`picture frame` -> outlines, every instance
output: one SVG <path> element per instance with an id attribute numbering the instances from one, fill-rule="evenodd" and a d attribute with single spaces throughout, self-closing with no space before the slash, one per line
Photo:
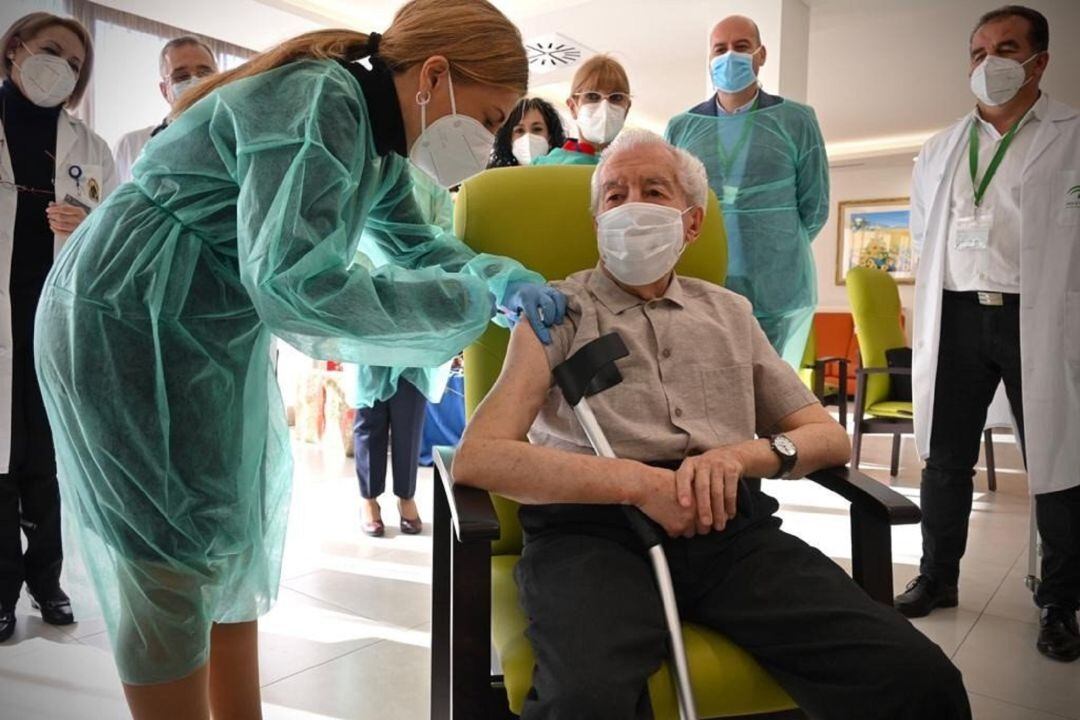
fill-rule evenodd
<path id="1" fill-rule="evenodd" d="M 847 272 L 855 266 L 875 267 L 886 271 L 900 284 L 914 284 L 917 259 L 910 231 L 910 197 L 863 200 L 851 200 L 838 202 L 837 228 L 836 285 L 845 285 Z"/>

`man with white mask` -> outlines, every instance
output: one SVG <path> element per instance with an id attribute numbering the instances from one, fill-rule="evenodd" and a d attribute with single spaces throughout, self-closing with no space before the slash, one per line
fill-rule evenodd
<path id="1" fill-rule="evenodd" d="M 545 346 L 524 326 L 514 330 L 500 377 L 469 423 L 453 463 L 454 482 L 488 490 L 519 502 L 525 542 L 516 577 L 536 658 L 532 689 L 525 699 L 522 719 L 566 717 L 628 720 L 652 717 L 646 681 L 667 655 L 665 624 L 648 561 L 623 512 L 626 504 L 638 507 L 670 536 L 664 543 L 682 619 L 718 630 L 753 655 L 812 718 L 846 718 L 971 718 L 960 674 L 938 648 L 890 608 L 873 601 L 830 559 L 780 528 L 776 501 L 740 480 L 745 477 L 800 477 L 814 469 L 846 463 L 851 450 L 847 437 L 770 345 L 743 297 L 703 280 L 679 276 L 674 269 L 683 249 L 701 233 L 708 193 L 705 169 L 697 159 L 643 130 L 622 132 L 602 156 L 591 187 L 600 263 L 555 285 L 569 298 L 565 323 L 551 329 L 551 344 Z M 589 399 L 618 459 L 597 457 L 551 377 L 552 370 L 585 344 L 612 331 L 618 331 L 630 353 L 618 363 L 624 381 Z"/>
<path id="2" fill-rule="evenodd" d="M 755 316 L 775 349 L 793 368 L 801 366 L 817 303 L 817 284 L 811 244 L 829 216 L 829 174 L 823 139 L 812 107 L 765 92 L 759 85 L 758 75 L 768 56 L 757 26 L 752 19 L 734 14 L 717 23 L 710 35 L 710 73 L 716 93 L 703 103 L 670 120 L 665 136 L 670 142 L 700 158 L 709 172 L 709 183 L 722 204 L 729 251 L 727 287 L 752 301 Z"/>
<path id="3" fill-rule="evenodd" d="M 159 92 L 172 109 L 185 92 L 202 80 L 218 73 L 218 65 L 212 50 L 201 40 L 189 34 L 171 40 L 162 48 L 159 58 L 160 77 Z M 171 118 L 166 117 L 161 123 L 127 133 L 118 142 L 116 153 L 116 164 L 119 182 L 127 182 L 132 178 L 131 169 L 148 140 L 166 128 Z"/>
<path id="4" fill-rule="evenodd" d="M 1080 112 L 1048 97 L 1038 86 L 1048 66 L 1048 23 L 1043 15 L 1023 6 L 1006 6 L 981 17 L 970 39 L 970 87 L 978 102 L 974 111 L 925 143 L 913 173 L 911 232 L 922 257 L 917 272 L 914 329 L 913 388 L 917 445 L 926 463 L 921 482 L 923 551 L 919 575 L 896 600 L 897 609 L 911 617 L 925 616 L 935 608 L 957 606 L 960 563 L 966 543 L 976 461 L 987 409 L 1002 382 L 1022 441 L 1043 549 L 1042 580 L 1034 598 L 1042 610 L 1037 648 L 1046 656 L 1066 662 L 1080 658 L 1076 612 L 1080 602 L 1080 371 Z"/>

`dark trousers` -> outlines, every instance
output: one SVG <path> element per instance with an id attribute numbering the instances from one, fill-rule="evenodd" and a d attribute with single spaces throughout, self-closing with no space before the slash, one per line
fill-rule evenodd
<path id="1" fill-rule="evenodd" d="M 403 499 L 411 499 L 415 494 L 419 451 L 426 399 L 418 389 L 407 381 L 400 381 L 396 393 L 386 401 L 377 401 L 373 407 L 358 409 L 354 426 L 354 451 L 356 470 L 362 498 L 376 498 L 384 492 L 388 445 L 392 456 L 394 494 Z"/>
<path id="2" fill-rule="evenodd" d="M 716 629 L 751 654 L 812 718 L 827 720 L 879 718 L 947 720 L 972 717 L 961 676 L 941 650 L 892 609 L 871 600 L 835 563 L 802 541 L 779 530 L 779 519 L 751 524 L 730 537 L 727 531 L 665 542 L 682 620 Z M 560 719 L 644 720 L 652 717 L 646 682 L 667 656 L 667 632 L 651 566 L 641 544 L 631 534 L 562 531 L 528 538 L 516 574 L 522 601 L 530 619 L 527 633 L 536 655 L 532 689 L 525 703 L 521 720 Z"/>
<path id="3" fill-rule="evenodd" d="M 966 546 L 973 491 L 973 480 L 988 409 L 1002 380 L 1023 442 L 1023 417 L 1021 375 L 1019 307 L 1018 296 L 1011 296 L 1003 306 L 981 306 L 973 294 L 944 291 L 930 449 L 922 475 L 921 493 L 923 553 L 919 572 L 941 583 L 954 586 L 958 580 L 960 561 Z"/>
<path id="4" fill-rule="evenodd" d="M 17 603 L 24 580 L 32 594 L 48 598 L 58 589 L 62 562 L 59 491 L 56 477 L 16 472 L 0 475 L 0 607 L 10 609 Z M 21 532 L 26 534 L 27 546 L 24 554 L 21 542 Z"/>
<path id="5" fill-rule="evenodd" d="M 1057 606 L 1075 611 L 1080 608 L 1080 485 L 1066 490 L 1035 495 L 1036 519 L 1042 545 L 1042 577 L 1035 595 L 1035 601 L 1040 607 Z"/>
<path id="6" fill-rule="evenodd" d="M 63 557 L 61 537 L 60 502 L 52 437 L 33 364 L 33 322 L 38 296 L 35 292 L 12 292 L 13 351 L 12 360 L 11 450 L 9 458 L 9 472 L 0 476 L 0 608 L 14 608 L 24 581 L 33 595 L 49 598 L 58 590 Z M 27 546 L 24 554 L 21 534 L 26 536 Z"/>

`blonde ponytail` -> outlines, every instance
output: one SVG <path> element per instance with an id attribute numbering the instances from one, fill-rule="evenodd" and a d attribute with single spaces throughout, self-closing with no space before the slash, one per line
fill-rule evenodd
<path id="1" fill-rule="evenodd" d="M 528 61 L 519 31 L 499 10 L 486 0 L 412 0 L 401 7 L 379 42 L 377 54 L 393 72 L 400 73 L 434 55 L 440 55 L 448 59 L 455 78 L 461 82 L 503 87 L 525 95 L 528 83 Z M 303 59 L 332 59 L 355 60 L 369 56 L 369 35 L 349 30 L 331 29 L 304 34 L 257 55 L 241 66 L 207 79 L 184 95 L 173 112 L 173 118 L 221 86 Z"/>

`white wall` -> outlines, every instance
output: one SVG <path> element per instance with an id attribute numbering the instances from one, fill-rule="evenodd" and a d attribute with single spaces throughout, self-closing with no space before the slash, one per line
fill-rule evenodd
<path id="1" fill-rule="evenodd" d="M 830 218 L 813 244 L 819 291 L 819 307 L 823 310 L 847 310 L 849 306 L 845 287 L 835 283 L 838 240 L 837 207 L 839 202 L 850 200 L 869 200 L 909 196 L 911 174 L 913 163 L 910 155 L 880 158 L 857 165 L 832 168 L 830 172 L 831 192 Z M 910 285 L 900 285 L 901 301 L 906 315 L 910 318 L 914 295 L 914 287 Z"/>
<path id="2" fill-rule="evenodd" d="M 815 0 L 811 4 L 808 100 L 815 107 L 826 139 L 830 142 L 913 133 L 943 128 L 971 109 L 975 103 L 968 86 L 968 40 L 973 25 L 984 12 L 1004 4 L 1002 0 Z M 1041 85 L 1051 96 L 1080 108 L 1080 44 L 1075 36 L 1080 29 L 1080 0 L 1027 0 L 1023 3 L 1043 12 L 1050 24 L 1050 65 Z"/>
<path id="3" fill-rule="evenodd" d="M 154 20 L 259 51 L 290 37 L 324 27 L 326 25 L 267 5 L 256 0 L 149 0 L 94 0 L 99 4 Z"/>

